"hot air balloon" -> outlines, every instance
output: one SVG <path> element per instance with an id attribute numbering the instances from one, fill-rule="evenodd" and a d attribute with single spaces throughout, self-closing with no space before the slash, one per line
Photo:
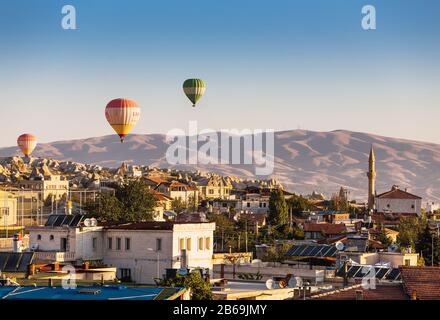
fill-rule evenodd
<path id="1" fill-rule="evenodd" d="M 121 144 L 123 142 L 125 137 L 134 127 L 140 118 L 140 109 L 138 106 L 136 101 L 129 99 L 123 98 L 119 98 L 111 101 L 106 105 L 105 113 L 107 120 L 119 136 L 121 140 Z"/>
<path id="2" fill-rule="evenodd" d="M 17 140 L 17 144 L 25 156 L 28 157 L 31 155 L 37 144 L 37 141 L 35 136 L 31 134 L 24 134 L 19 136 Z"/>
<path id="3" fill-rule="evenodd" d="M 186 79 L 183 84 L 183 88 L 184 92 L 188 98 L 193 104 L 193 107 L 195 107 L 197 102 L 198 102 L 205 92 L 206 88 L 206 86 L 203 80 L 199 79 Z"/>

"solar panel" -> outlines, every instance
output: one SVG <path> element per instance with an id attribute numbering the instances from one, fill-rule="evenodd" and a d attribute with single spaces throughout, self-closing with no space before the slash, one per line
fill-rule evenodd
<path id="1" fill-rule="evenodd" d="M 53 226 L 54 222 L 56 221 L 57 217 L 56 215 L 50 215 L 45 225 L 46 226 Z"/>
<path id="2" fill-rule="evenodd" d="M 375 268 L 376 272 L 376 278 L 380 280 L 381 279 L 388 273 L 389 269 L 390 268 Z"/>
<path id="3" fill-rule="evenodd" d="M 66 215 L 62 223 L 62 225 L 70 225 L 70 224 L 74 217 L 73 215 Z"/>
<path id="4" fill-rule="evenodd" d="M 18 272 L 27 272 L 28 264 L 29 266 L 32 262 L 34 255 L 34 253 L 32 252 L 22 253 L 22 257 L 18 267 Z"/>
<path id="5" fill-rule="evenodd" d="M 356 276 L 356 274 L 360 271 L 361 267 L 359 266 L 352 266 L 348 271 L 347 276 L 348 274 L 348 277 L 352 278 Z"/>
<path id="6" fill-rule="evenodd" d="M 18 266 L 22 256 L 20 253 L 9 253 L 9 256 L 5 266 L 4 269 L 5 272 L 16 272 Z"/>
<path id="7" fill-rule="evenodd" d="M 290 255 L 293 256 L 297 256 L 307 247 L 304 245 L 297 245 L 299 246 L 294 246 L 292 251 Z"/>
<path id="8" fill-rule="evenodd" d="M 315 250 L 315 246 L 308 246 L 301 254 L 301 256 L 308 257 L 310 256 L 310 254 L 313 250 L 314 248 Z"/>
<path id="9" fill-rule="evenodd" d="M 74 227 L 79 226 L 80 223 L 84 217 L 83 215 L 75 215 L 70 224 L 71 227 Z"/>
<path id="10" fill-rule="evenodd" d="M 311 252 L 310 251 L 310 256 L 311 256 L 315 257 L 317 254 L 322 248 L 322 246 L 315 246 Z"/>
<path id="11" fill-rule="evenodd" d="M 366 276 L 371 276 L 371 277 L 376 274 L 375 271 L 374 267 L 370 266 L 362 266 L 359 271 L 356 275 L 356 277 L 362 277 L 362 278 Z"/>
<path id="12" fill-rule="evenodd" d="M 325 254 L 326 257 L 331 257 L 335 256 L 338 250 L 337 251 L 336 247 L 330 247 L 330 250 L 326 252 L 326 256 Z"/>
<path id="13" fill-rule="evenodd" d="M 4 267 L 5 266 L 8 259 L 9 253 L 0 253 L 0 271 L 3 271 Z"/>
<path id="14" fill-rule="evenodd" d="M 328 256 L 328 254 L 327 254 L 331 249 L 331 247 L 329 246 L 323 246 L 322 250 L 319 252 L 319 256 L 324 257 Z"/>
<path id="15" fill-rule="evenodd" d="M 61 226 L 63 221 L 64 221 L 65 217 L 65 215 L 58 215 L 54 223 L 53 224 L 54 228 L 55 227 Z"/>
<path id="16" fill-rule="evenodd" d="M 397 280 L 397 279 L 400 275 L 400 270 L 398 268 L 394 268 L 396 269 L 393 269 L 387 274 L 385 278 L 392 281 Z"/>

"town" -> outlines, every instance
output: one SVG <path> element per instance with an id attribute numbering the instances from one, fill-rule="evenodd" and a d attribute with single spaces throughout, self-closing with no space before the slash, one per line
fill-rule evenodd
<path id="1" fill-rule="evenodd" d="M 13 157 L 0 159 L 0 295 L 8 299 L 49 297 L 55 294 L 74 299 L 105 296 L 114 299 L 123 299 L 270 300 L 316 299 L 321 300 L 382 300 L 439 299 L 440 243 L 439 239 L 440 209 L 434 202 L 426 203 L 409 189 L 393 185 L 387 190 L 376 190 L 376 156 L 372 145 L 365 162 L 365 203 L 351 200 L 347 189 L 342 187 L 329 196 L 314 192 L 305 196 L 286 189 L 276 180 L 249 180 L 220 175 L 210 172 L 189 171 L 123 164 L 117 169 L 32 157 Z M 72 290 L 62 290 L 67 278 L 80 295 L 72 295 Z M 36 286 L 42 290 L 27 292 L 26 286 Z M 145 290 L 141 296 L 132 292 L 133 288 Z M 55 291 L 45 291 L 47 287 L 59 288 Z M 123 292 L 112 289 L 123 286 Z"/>

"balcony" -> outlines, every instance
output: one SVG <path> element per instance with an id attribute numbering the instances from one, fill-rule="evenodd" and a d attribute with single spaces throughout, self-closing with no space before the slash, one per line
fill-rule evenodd
<path id="1" fill-rule="evenodd" d="M 75 261 L 75 253 L 73 252 L 35 252 L 34 259 L 34 261 L 55 262 L 71 262 Z"/>

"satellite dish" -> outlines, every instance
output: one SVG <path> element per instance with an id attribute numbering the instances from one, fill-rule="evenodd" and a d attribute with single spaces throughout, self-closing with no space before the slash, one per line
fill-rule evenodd
<path id="1" fill-rule="evenodd" d="M 388 251 L 393 252 L 397 252 L 399 250 L 399 246 L 395 244 L 392 244 L 392 245 L 388 247 Z"/>
<path id="2" fill-rule="evenodd" d="M 91 218 L 90 221 L 91 226 L 93 227 L 97 226 L 97 219 L 93 218 Z"/>
<path id="3" fill-rule="evenodd" d="M 291 288 L 302 287 L 303 285 L 303 281 L 301 277 L 293 277 L 289 280 L 288 285 Z"/>
<path id="4" fill-rule="evenodd" d="M 31 251 L 35 251 L 38 250 L 39 246 L 39 244 L 32 244 L 30 248 Z"/>
<path id="5" fill-rule="evenodd" d="M 86 227 L 90 227 L 91 225 L 91 220 L 87 218 L 87 219 L 84 220 L 84 224 Z"/>
<path id="6" fill-rule="evenodd" d="M 273 279 L 268 279 L 266 282 L 266 286 L 269 290 L 274 289 L 275 289 L 275 281 L 274 283 Z"/>
<path id="7" fill-rule="evenodd" d="M 345 245 L 341 242 L 340 241 L 336 242 L 336 246 L 335 244 L 337 250 L 339 251 L 343 251 L 345 249 Z"/>

